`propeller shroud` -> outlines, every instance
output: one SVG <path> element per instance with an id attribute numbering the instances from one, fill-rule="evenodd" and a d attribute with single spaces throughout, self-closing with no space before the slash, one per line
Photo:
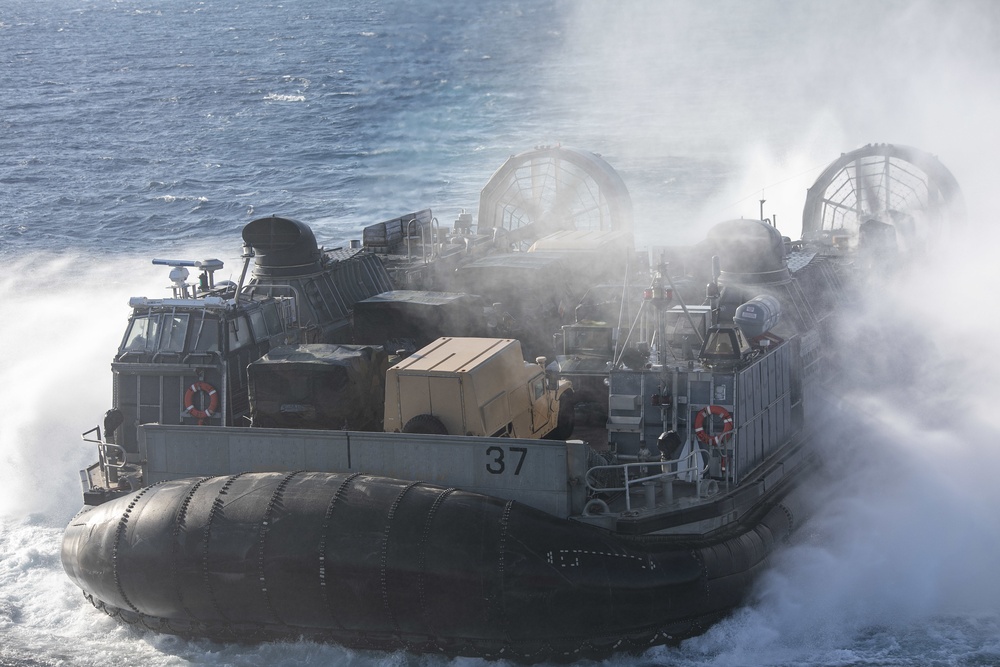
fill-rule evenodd
<path id="1" fill-rule="evenodd" d="M 512 244 L 526 245 L 544 236 L 561 231 L 631 231 L 633 222 L 631 198 L 622 178 L 603 158 L 593 153 L 563 146 L 543 146 L 510 157 L 494 174 L 482 190 L 478 215 L 479 232 L 492 229 L 505 233 Z"/>
<path id="2" fill-rule="evenodd" d="M 912 147 L 887 144 L 871 144 L 844 154 L 827 167 L 807 193 L 803 216 L 802 239 L 809 241 L 819 241 L 832 235 L 846 236 L 848 243 L 855 247 L 864 225 L 874 225 L 893 228 L 902 243 L 914 246 L 923 244 L 939 235 L 946 225 L 962 224 L 965 217 L 965 205 L 961 191 L 953 175 L 936 157 Z"/>

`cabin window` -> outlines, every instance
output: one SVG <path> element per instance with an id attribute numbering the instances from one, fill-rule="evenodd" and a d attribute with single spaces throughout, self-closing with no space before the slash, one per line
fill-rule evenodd
<path id="1" fill-rule="evenodd" d="M 159 316 L 138 316 L 133 318 L 126 336 L 124 347 L 125 351 L 141 352 L 152 350 L 159 330 Z"/>
<path id="2" fill-rule="evenodd" d="M 258 310 L 250 311 L 249 315 L 255 338 L 259 340 L 268 338 L 268 329 L 265 323 L 265 319 L 262 310 Z"/>
<path id="3" fill-rule="evenodd" d="M 251 343 L 252 341 L 249 324 L 245 316 L 240 316 L 232 320 L 227 323 L 228 335 L 228 348 L 230 352 L 238 349 Z"/>
<path id="4" fill-rule="evenodd" d="M 188 326 L 188 314 L 151 314 L 143 316 L 134 317 L 126 336 L 124 350 L 134 352 L 183 352 Z"/>
<path id="5" fill-rule="evenodd" d="M 275 302 L 263 303 L 260 309 L 249 312 L 250 321 L 256 340 L 261 340 L 281 334 L 284 330 L 278 310 L 278 305 Z"/>
<path id="6" fill-rule="evenodd" d="M 158 350 L 162 352 L 183 352 L 188 325 L 189 315 L 185 314 L 180 314 L 166 315 L 165 313 L 162 317 Z"/>
<path id="7" fill-rule="evenodd" d="M 266 303 L 263 307 L 263 312 L 269 335 L 273 336 L 283 331 L 284 327 L 282 325 L 281 318 L 278 312 L 278 307 L 277 303 Z"/>
<path id="8" fill-rule="evenodd" d="M 219 348 L 218 320 L 211 318 L 203 317 L 198 321 L 198 325 L 192 335 L 191 348 L 194 352 L 217 352 Z"/>

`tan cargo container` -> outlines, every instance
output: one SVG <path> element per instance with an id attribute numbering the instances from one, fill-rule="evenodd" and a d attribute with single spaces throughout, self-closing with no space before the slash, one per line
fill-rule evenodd
<path id="1" fill-rule="evenodd" d="M 543 357 L 531 364 L 523 359 L 520 342 L 512 339 L 442 337 L 391 367 L 387 372 L 385 400 L 385 430 L 414 433 L 566 439 L 571 435 L 573 426 L 572 388 L 570 382 L 546 378 Z"/>

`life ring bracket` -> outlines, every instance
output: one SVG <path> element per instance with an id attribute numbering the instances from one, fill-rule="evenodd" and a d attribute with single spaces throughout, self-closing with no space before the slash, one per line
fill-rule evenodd
<path id="1" fill-rule="evenodd" d="M 199 380 L 191 384 L 187 389 L 184 396 L 184 413 L 198 419 L 200 424 L 204 424 L 204 420 L 211 417 L 217 412 L 219 405 L 219 396 L 217 390 L 210 384 L 204 381 Z M 205 394 L 208 398 L 208 406 L 203 408 L 195 408 L 195 397 L 199 394 Z"/>
<path id="2" fill-rule="evenodd" d="M 694 424 L 694 432 L 697 437 L 702 443 L 716 447 L 721 447 L 731 438 L 734 427 L 732 415 L 724 407 L 717 405 L 708 405 L 697 413 Z M 722 432 L 711 436 L 705 429 L 705 420 L 713 415 L 719 417 L 723 420 L 723 428 Z"/>

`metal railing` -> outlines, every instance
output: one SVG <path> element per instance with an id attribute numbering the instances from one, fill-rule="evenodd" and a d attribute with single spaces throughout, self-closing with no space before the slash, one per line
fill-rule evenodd
<path id="1" fill-rule="evenodd" d="M 105 481 L 109 483 L 117 482 L 118 471 L 126 467 L 126 450 L 120 445 L 106 442 L 101 435 L 101 430 L 99 426 L 82 433 L 82 439 L 86 442 L 98 445 L 99 464 L 105 475 Z M 87 437 L 88 435 L 96 433 L 96 439 Z"/>
<path id="2" fill-rule="evenodd" d="M 672 482 L 687 477 L 692 477 L 700 492 L 700 485 L 708 466 L 700 466 L 700 449 L 694 448 L 687 456 L 667 461 L 645 462 L 635 462 L 594 466 L 587 471 L 585 478 L 588 491 L 605 493 L 624 492 L 626 511 L 631 511 L 631 493 L 635 486 L 647 490 L 647 505 L 649 505 L 649 490 L 653 489 L 655 499 L 655 482 L 665 483 L 667 489 Z M 607 471 L 606 478 L 623 481 L 623 486 L 608 486 L 594 477 L 595 471 Z M 668 493 L 668 502 L 672 499 Z"/>
<path id="3" fill-rule="evenodd" d="M 407 221 L 405 234 L 407 259 L 412 259 L 411 244 L 411 229 L 413 224 L 417 224 L 417 230 L 420 236 L 421 261 L 426 264 L 438 254 L 436 246 L 433 242 L 436 228 L 438 236 L 440 233 L 439 225 L 436 216 L 425 222 L 417 218 L 413 218 Z M 431 253 L 428 258 L 427 249 L 428 245 L 431 245 Z M 428 241 L 428 233 L 430 236 L 430 244 Z"/>

